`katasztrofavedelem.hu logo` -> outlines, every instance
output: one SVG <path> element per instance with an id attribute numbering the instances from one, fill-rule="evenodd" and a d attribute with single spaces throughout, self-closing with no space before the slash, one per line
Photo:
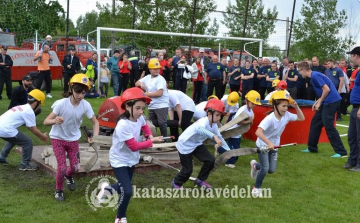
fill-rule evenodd
<path id="1" fill-rule="evenodd" d="M 98 176 L 94 178 L 90 181 L 86 187 L 85 193 L 85 197 L 88 204 L 95 212 L 97 209 L 106 208 L 112 208 L 116 211 L 119 198 L 117 191 L 113 188 L 110 186 L 117 183 L 117 179 L 111 176 L 107 175 L 101 175 L 103 176 Z M 121 185 L 120 188 L 121 190 Z"/>

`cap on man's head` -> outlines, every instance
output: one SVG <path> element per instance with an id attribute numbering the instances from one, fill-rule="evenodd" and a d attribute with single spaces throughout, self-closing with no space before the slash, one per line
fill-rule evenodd
<path id="1" fill-rule="evenodd" d="M 200 48 L 199 51 L 200 53 L 204 53 L 204 48 Z"/>
<path id="2" fill-rule="evenodd" d="M 27 75 L 23 76 L 22 80 L 32 80 L 32 77 L 30 75 Z"/>
<path id="3" fill-rule="evenodd" d="M 114 55 L 116 53 L 120 53 L 119 50 L 114 50 Z"/>
<path id="4" fill-rule="evenodd" d="M 68 51 L 74 51 L 76 50 L 72 47 L 70 47 L 69 46 Z"/>
<path id="5" fill-rule="evenodd" d="M 48 38 L 52 39 L 52 36 L 51 35 L 47 35 L 46 38 L 47 40 Z"/>
<path id="6" fill-rule="evenodd" d="M 2 49 L 6 51 L 7 51 L 7 47 L 6 46 L 2 46 Z"/>
<path id="7" fill-rule="evenodd" d="M 353 54 L 360 55 L 360 47 L 359 46 L 354 48 L 350 51 L 345 53 L 348 54 Z"/>

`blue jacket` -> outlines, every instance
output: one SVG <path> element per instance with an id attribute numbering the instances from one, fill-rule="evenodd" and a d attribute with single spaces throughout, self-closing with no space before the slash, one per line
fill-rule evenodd
<path id="1" fill-rule="evenodd" d="M 113 56 L 112 57 L 108 59 L 107 63 L 107 67 L 110 71 L 112 73 L 119 73 L 119 68 L 118 66 L 119 58 L 117 58 Z"/>

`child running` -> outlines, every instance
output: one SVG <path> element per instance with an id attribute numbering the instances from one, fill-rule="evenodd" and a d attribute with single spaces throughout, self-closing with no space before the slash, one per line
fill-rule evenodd
<path id="1" fill-rule="evenodd" d="M 253 90 L 250 90 L 245 96 L 245 105 L 242 106 L 236 113 L 233 118 L 234 119 L 244 112 L 249 116 L 249 119 L 244 120 L 228 129 L 232 129 L 243 125 L 249 124 L 252 125 L 254 119 L 254 115 L 253 108 L 257 105 L 261 105 L 260 99 L 261 99 L 260 95 L 257 91 Z M 241 135 L 237 135 L 230 137 L 227 141 L 228 144 L 231 150 L 240 148 L 241 140 Z M 235 164 L 238 159 L 238 156 L 234 156 L 227 160 L 225 166 L 231 168 L 235 168 Z M 221 147 L 218 148 L 214 150 L 218 152 L 220 153 L 224 153 L 226 151 Z"/>
<path id="2" fill-rule="evenodd" d="M 135 167 L 139 162 L 140 157 L 139 150 L 151 148 L 154 142 L 157 143 L 163 142 L 162 136 L 154 137 L 152 136 L 151 131 L 144 118 L 143 115 L 145 108 L 151 101 L 150 97 L 145 96 L 143 92 L 140 88 L 134 87 L 124 91 L 121 97 L 122 101 L 121 108 L 126 111 L 120 116 L 114 131 L 112 147 L 110 148 L 109 157 L 110 162 L 118 182 L 110 187 L 108 183 L 104 183 L 101 187 L 102 189 L 98 195 L 100 202 L 105 193 L 111 193 L 113 187 L 119 195 L 118 211 L 115 223 L 127 223 L 126 217 L 126 213 L 132 193 L 132 187 L 131 183 Z M 144 135 L 147 140 L 142 142 L 140 137 L 141 131 L 144 132 Z"/>
<path id="3" fill-rule="evenodd" d="M 69 83 L 70 91 L 70 97 L 55 101 L 51 108 L 54 109 L 44 121 L 44 125 L 52 125 L 50 133 L 51 142 L 58 166 L 56 177 L 56 186 L 55 199 L 58 201 L 64 201 L 63 187 L 64 177 L 66 180 L 68 189 L 72 191 L 76 189 L 76 186 L 72 174 L 79 170 L 79 146 L 78 141 L 81 136 L 80 126 L 81 126 L 84 116 L 91 120 L 93 125 L 93 135 L 98 135 L 99 131 L 99 125 L 90 103 L 83 99 L 87 91 L 90 87 L 90 82 L 88 77 L 84 74 L 75 74 L 71 79 Z M 67 168 L 66 161 L 66 153 L 70 162 L 70 167 Z M 92 144 L 92 139 L 88 137 L 88 142 Z"/>
<path id="4" fill-rule="evenodd" d="M 200 119 L 185 130 L 180 136 L 176 145 L 177 150 L 178 150 L 182 167 L 181 171 L 176 176 L 173 180 L 172 183 L 173 188 L 182 189 L 182 185 L 188 180 L 192 173 L 193 169 L 193 155 L 203 163 L 203 165 L 194 183 L 195 185 L 207 189 L 212 187 L 205 181 L 208 177 L 210 172 L 214 167 L 215 159 L 208 150 L 203 143 L 207 138 L 215 140 L 216 144 L 223 147 L 226 151 L 230 149 L 222 137 L 218 129 L 218 123 L 224 113 L 225 107 L 222 101 L 217 99 L 213 99 L 207 102 L 205 109 L 207 116 Z"/>
<path id="5" fill-rule="evenodd" d="M 250 162 L 251 168 L 251 177 L 256 180 L 254 188 L 252 190 L 252 195 L 255 197 L 262 197 L 262 193 L 261 189 L 263 181 L 267 173 L 274 173 L 276 168 L 278 152 L 274 147 L 280 145 L 280 138 L 282 133 L 286 126 L 289 121 L 301 121 L 305 120 L 303 113 L 296 102 L 290 97 L 289 93 L 282 91 L 278 91 L 274 93 L 269 101 L 269 103 L 273 106 L 274 110 L 261 121 L 256 132 L 257 138 L 256 144 L 257 148 L 267 146 L 268 150 L 266 152 L 257 154 L 261 163 L 257 163 L 254 159 Z M 290 105 L 295 108 L 297 114 L 295 114 L 288 112 L 288 106 Z"/>

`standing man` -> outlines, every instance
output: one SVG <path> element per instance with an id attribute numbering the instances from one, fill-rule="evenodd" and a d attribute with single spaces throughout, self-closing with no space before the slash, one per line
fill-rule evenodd
<path id="1" fill-rule="evenodd" d="M 48 98 L 52 98 L 51 93 L 51 74 L 50 70 L 49 61 L 50 60 L 54 59 L 50 56 L 49 51 L 49 45 L 45 44 L 43 46 L 43 51 L 41 56 L 41 51 L 37 52 L 34 58 L 34 61 L 38 61 L 38 73 L 37 77 L 38 81 L 36 87 L 37 89 L 41 90 L 41 88 L 43 80 L 45 80 L 46 90 L 46 97 Z"/>
<path id="2" fill-rule="evenodd" d="M 332 82 L 337 90 L 339 95 L 341 94 L 341 90 L 344 84 L 344 72 L 340 68 L 335 66 L 335 63 L 333 59 L 328 59 L 327 61 L 328 69 L 326 69 L 325 74 Z M 337 109 L 337 121 L 341 121 L 342 120 L 341 116 L 341 112 L 340 103 Z"/>
<path id="3" fill-rule="evenodd" d="M 280 73 L 280 79 L 278 80 L 284 80 L 284 76 L 286 75 L 288 69 L 289 61 L 288 57 L 284 56 L 286 57 L 283 57 L 282 66 L 281 65 L 279 69 Z"/>
<path id="4" fill-rule="evenodd" d="M 213 91 L 215 87 L 215 90 L 216 94 L 215 94 L 218 98 L 222 98 L 222 87 L 226 82 L 226 74 L 224 68 L 222 64 L 218 62 L 218 55 L 217 57 L 216 55 L 212 57 L 212 63 L 209 63 L 206 69 L 204 81 L 205 84 L 208 84 L 207 97 L 208 97 L 213 94 Z M 209 80 L 206 79 L 209 77 Z"/>
<path id="5" fill-rule="evenodd" d="M 27 103 L 28 99 L 28 94 L 34 89 L 32 85 L 32 80 L 31 76 L 27 75 L 25 75 L 22 79 L 22 85 L 16 87 L 12 89 L 11 100 L 8 109 L 10 109 L 16 106 L 23 105 Z M 36 116 L 41 113 L 41 108 L 39 107 L 35 110 L 34 111 Z"/>
<path id="6" fill-rule="evenodd" d="M 13 66 L 13 62 L 10 56 L 5 53 L 7 53 L 7 49 L 5 46 L 1 49 L 0 66 L 0 101 L 2 98 L 2 94 L 4 83 L 6 84 L 6 90 L 8 99 L 11 99 L 12 86 L 11 77 L 11 67 Z"/>
<path id="7" fill-rule="evenodd" d="M 200 60 L 200 64 L 202 65 L 203 69 L 203 71 L 205 71 L 207 67 L 210 62 L 210 61 L 209 57 L 204 54 L 204 48 L 200 48 L 199 50 Z M 207 101 L 207 92 L 208 86 L 205 82 L 205 79 L 203 82 L 201 97 L 201 101 Z"/>
<path id="8" fill-rule="evenodd" d="M 344 166 L 345 169 L 349 169 L 353 171 L 360 172 L 360 108 L 359 110 L 360 104 L 360 80 L 359 69 L 357 73 L 352 91 L 350 95 L 350 102 L 353 107 L 350 114 L 350 119 L 348 131 L 348 142 L 350 149 L 350 155 L 347 161 Z M 355 66 L 360 66 L 360 47 L 356 47 L 351 51 L 346 53 L 351 55 L 350 58 L 351 62 L 353 62 Z"/>
<path id="9" fill-rule="evenodd" d="M 297 99 L 297 83 L 299 76 L 298 72 L 295 68 L 294 63 L 294 61 L 287 61 L 287 65 L 285 74 L 283 77 L 283 81 L 284 79 L 287 83 L 287 89 L 293 99 Z"/>
<path id="10" fill-rule="evenodd" d="M 69 86 L 68 84 L 70 80 L 73 76 L 75 74 L 80 70 L 80 63 L 79 58 L 75 55 L 75 51 L 73 48 L 69 48 L 68 50 L 69 52 L 64 58 L 62 62 L 63 67 L 64 71 L 64 90 L 62 96 L 66 98 L 69 96 Z"/>
<path id="11" fill-rule="evenodd" d="M 262 100 L 264 100 L 265 96 L 265 93 L 267 89 L 267 84 L 266 77 L 269 71 L 270 73 L 271 69 L 271 65 L 269 65 L 270 62 L 268 58 L 265 58 L 263 61 L 262 66 L 259 71 L 258 75 L 257 76 L 259 83 L 259 92 Z"/>
<path id="12" fill-rule="evenodd" d="M 130 85 L 131 87 L 135 87 L 135 82 L 140 79 L 139 68 L 139 58 L 135 55 L 135 51 L 133 50 L 131 50 L 130 53 L 130 58 L 128 60 L 131 64 L 132 69 L 130 71 Z"/>
<path id="13" fill-rule="evenodd" d="M 171 66 L 173 73 L 172 75 L 173 87 L 175 90 L 175 83 L 176 77 L 178 66 L 178 64 L 181 59 L 181 49 L 179 48 L 178 47 L 175 51 L 175 56 L 173 56 L 171 64 Z"/>
<path id="14" fill-rule="evenodd" d="M 122 83 L 119 83 L 119 76 L 120 78 L 119 68 L 118 64 L 120 56 L 120 51 L 118 50 L 114 50 L 114 54 L 113 55 L 107 62 L 107 67 L 110 71 L 112 79 L 113 85 L 114 96 L 117 96 L 120 84 L 121 84 L 122 87 Z"/>
<path id="15" fill-rule="evenodd" d="M 311 78 L 311 83 L 319 99 L 313 104 L 312 109 L 316 111 L 312 119 L 308 139 L 308 148 L 301 152 L 309 152 L 318 153 L 318 147 L 317 147 L 320 135 L 323 127 L 324 127 L 328 138 L 335 152 L 335 153 L 332 157 L 336 158 L 341 157 L 347 157 L 347 152 L 342 142 L 338 132 L 334 126 L 335 112 L 336 114 L 337 109 L 340 104 L 341 98 L 336 89 L 334 85 L 328 77 L 319 72 L 311 71 L 310 66 L 307 62 L 301 62 L 298 66 L 298 70 L 303 77 Z"/>
<path id="16" fill-rule="evenodd" d="M 314 89 L 311 84 L 310 78 L 306 78 L 306 86 L 307 100 L 314 100 L 314 102 L 316 98 L 316 94 L 314 90 Z M 325 72 L 326 68 L 322 65 L 319 62 L 319 60 L 317 56 L 313 56 L 312 59 L 312 63 L 311 70 L 314 71 L 316 71 L 325 74 Z"/>

